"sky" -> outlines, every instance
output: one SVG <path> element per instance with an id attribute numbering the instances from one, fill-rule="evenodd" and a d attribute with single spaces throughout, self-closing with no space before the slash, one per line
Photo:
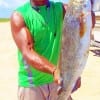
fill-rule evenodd
<path id="1" fill-rule="evenodd" d="M 13 10 L 20 5 L 26 2 L 27 1 L 29 0 L 0 0 L 0 18 L 9 18 Z M 55 1 L 64 1 L 62 2 L 66 1 L 67 2 L 69 0 L 52 0 Z"/>
<path id="2" fill-rule="evenodd" d="M 17 7 L 26 2 L 26 1 L 30 1 L 28 0 L 0 0 L 0 18 L 9 18 L 13 10 L 17 8 L 15 7 Z M 57 1 L 66 2 L 66 3 L 70 0 L 51 0 L 56 2 Z M 99 1 L 100 3 L 100 0 L 96 0 Z M 99 6 L 100 8 L 100 5 Z"/>
<path id="3" fill-rule="evenodd" d="M 11 14 L 14 9 L 23 3 L 24 3 L 28 0 L 0 0 L 0 18 L 6 18 L 10 17 Z"/>

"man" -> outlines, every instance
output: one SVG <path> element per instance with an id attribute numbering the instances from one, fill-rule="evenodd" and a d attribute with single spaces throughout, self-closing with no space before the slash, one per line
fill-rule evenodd
<path id="1" fill-rule="evenodd" d="M 20 69 L 19 67 L 18 80 L 19 87 L 18 92 L 18 99 L 21 100 L 57 100 L 57 88 L 60 83 L 60 79 L 59 72 L 56 68 L 59 66 L 60 50 L 61 43 L 61 39 L 63 16 L 65 14 L 65 10 L 66 6 L 62 5 L 62 3 L 56 3 L 46 0 L 29 0 L 31 1 L 27 3 L 17 9 L 16 10 L 12 15 L 11 18 L 11 28 L 13 37 L 18 48 L 18 58 Z M 70 100 L 71 100 L 70 96 L 69 99 Z M 77 89 L 76 87 L 75 91 Z"/>
<path id="2" fill-rule="evenodd" d="M 96 21 L 95 16 L 95 14 L 93 10 L 94 6 L 94 4 L 95 0 L 90 0 L 91 2 L 91 8 L 92 20 L 92 28 L 90 36 L 91 38 L 91 45 L 95 45 L 94 36 L 94 30 L 93 30 L 95 26 Z"/>
<path id="3" fill-rule="evenodd" d="M 13 37 L 17 45 L 18 49 L 18 57 L 19 65 L 20 65 L 18 77 L 19 87 L 19 100 L 41 100 L 39 99 L 44 100 L 48 99 L 52 100 L 56 100 L 57 96 L 57 93 L 54 92 L 57 90 L 57 85 L 52 81 L 56 80 L 54 81 L 59 84 L 59 76 L 58 76 L 56 68 L 59 60 L 60 49 L 61 31 L 63 16 L 63 8 L 61 3 L 57 3 L 55 4 L 52 2 L 47 1 L 49 0 L 30 0 L 30 2 L 17 9 L 12 15 L 11 20 L 11 28 Z M 54 80 L 53 78 L 54 76 Z"/>

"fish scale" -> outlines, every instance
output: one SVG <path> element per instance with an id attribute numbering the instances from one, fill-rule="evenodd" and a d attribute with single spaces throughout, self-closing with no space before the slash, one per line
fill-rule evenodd
<path id="1" fill-rule="evenodd" d="M 82 13 L 83 12 L 87 10 L 85 8 L 87 0 L 70 0 L 64 19 L 63 24 L 63 31 L 62 38 L 61 55 L 60 72 L 62 79 L 62 85 L 58 88 L 63 90 L 62 91 L 59 95 L 57 100 L 67 100 L 68 98 L 71 94 L 71 92 L 74 86 L 76 81 L 81 75 L 83 71 L 88 57 L 89 45 L 90 41 L 89 36 L 90 36 L 88 32 L 87 31 L 86 26 L 87 28 L 86 22 L 82 23 L 83 25 L 81 28 L 80 23 L 79 17 Z M 83 34 L 82 36 L 80 35 Z M 82 32 L 84 33 L 81 33 Z"/>

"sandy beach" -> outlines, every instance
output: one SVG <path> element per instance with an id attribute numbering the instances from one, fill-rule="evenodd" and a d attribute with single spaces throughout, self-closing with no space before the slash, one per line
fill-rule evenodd
<path id="1" fill-rule="evenodd" d="M 16 56 L 17 49 L 15 44 L 12 38 L 11 30 L 10 27 L 10 23 L 8 22 L 2 22 L 4 23 L 0 23 L 0 41 L 1 39 L 0 46 L 0 100 L 17 100 L 17 74 L 18 70 L 17 55 Z M 82 85 L 80 89 L 72 95 L 73 99 L 74 100 L 100 100 L 100 48 L 96 47 L 90 47 L 89 57 L 84 71 L 82 75 Z M 100 32 L 100 30 L 96 30 L 99 32 Z"/>

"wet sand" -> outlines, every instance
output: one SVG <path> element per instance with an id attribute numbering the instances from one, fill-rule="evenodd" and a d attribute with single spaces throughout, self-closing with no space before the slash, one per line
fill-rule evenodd
<path id="1" fill-rule="evenodd" d="M 0 46 L 0 100 L 17 100 L 17 77 L 18 67 L 16 51 L 17 52 L 16 46 L 12 38 L 10 27 L 10 23 L 8 22 L 3 22 L 5 23 L 0 23 L 0 41 L 1 39 Z M 100 100 L 100 48 L 95 47 L 91 47 L 90 50 L 89 57 L 84 71 L 82 75 L 82 85 L 80 89 L 72 95 L 73 99 L 76 100 Z"/>

